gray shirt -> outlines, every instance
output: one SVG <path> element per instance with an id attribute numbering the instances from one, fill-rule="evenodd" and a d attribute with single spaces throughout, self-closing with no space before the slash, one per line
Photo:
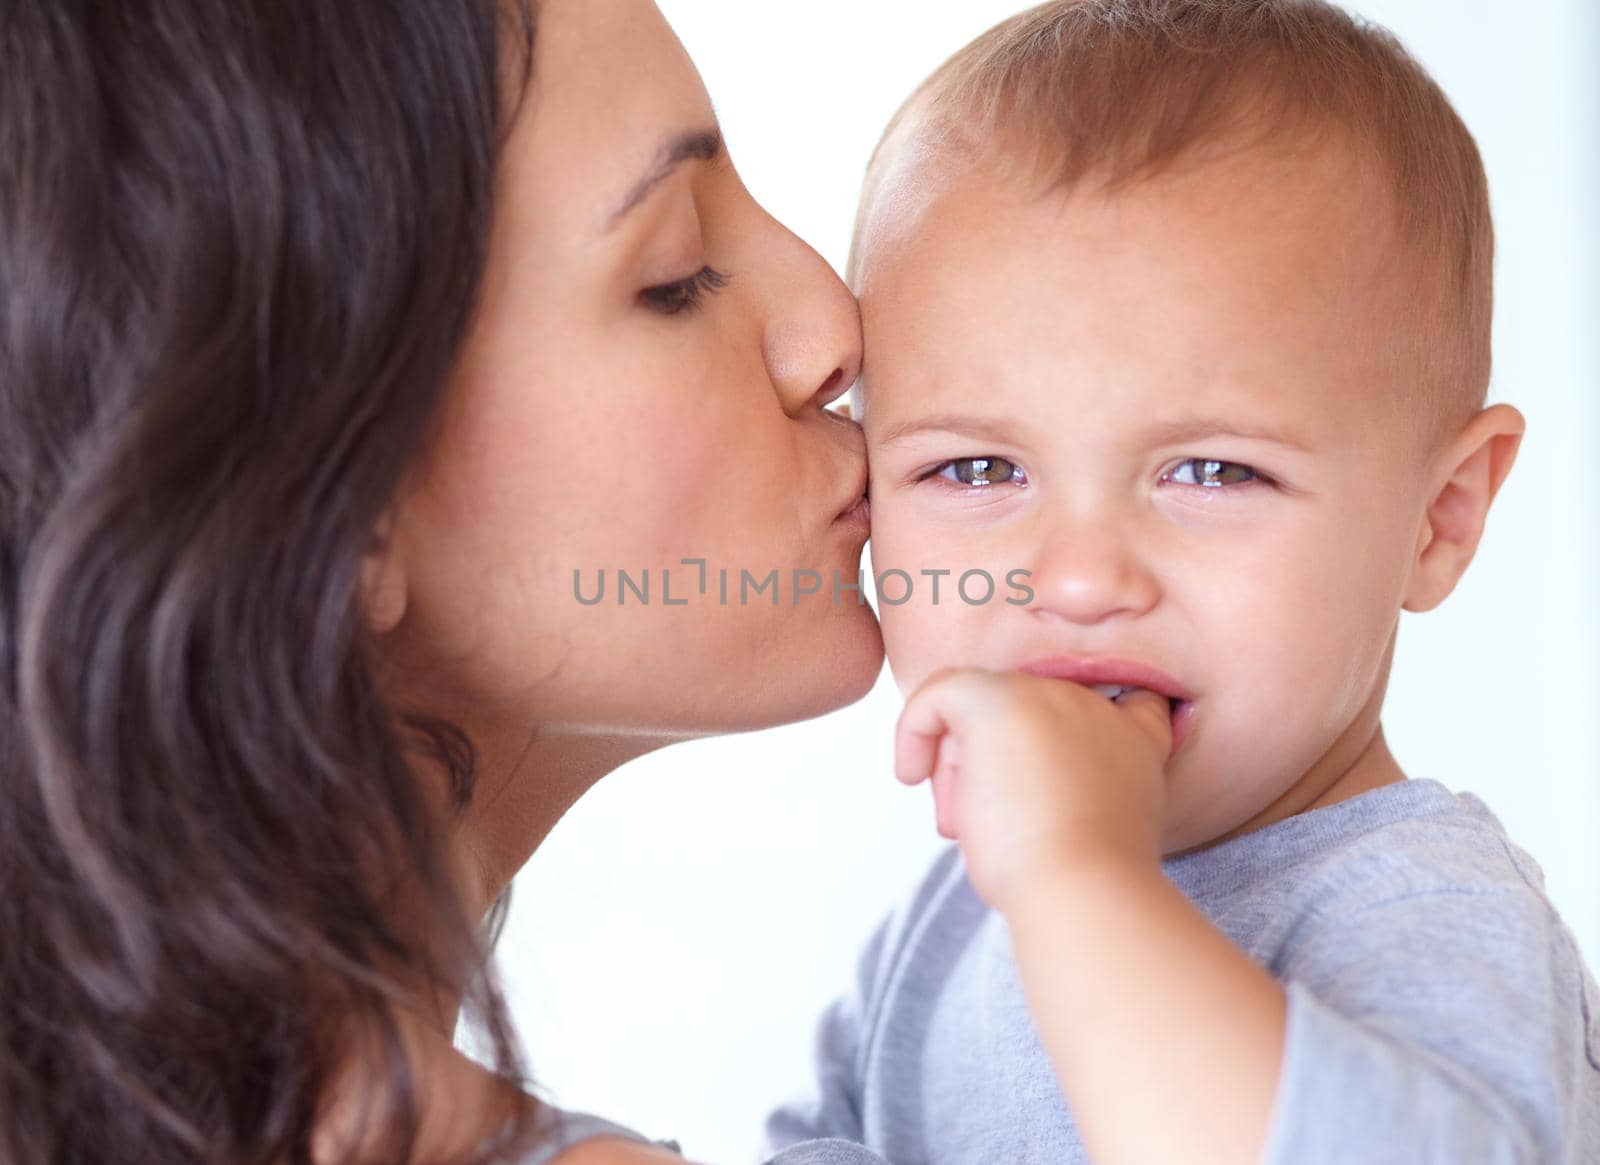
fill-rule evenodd
<path id="1" fill-rule="evenodd" d="M 1289 1026 L 1264 1165 L 1494 1165 L 1600 1163 L 1600 992 L 1544 891 L 1542 872 L 1480 800 L 1426 779 L 1386 786 L 1164 863 L 1165 873 L 1233 942 L 1286 986 Z M 860 959 L 856 988 L 827 1012 L 818 1031 L 816 1095 L 773 1113 L 766 1125 L 771 1148 L 828 1136 L 862 1142 L 896 1165 L 1086 1162 L 1087 1158 L 1025 1005 L 1003 921 L 976 898 L 954 847 L 938 860 L 909 903 L 881 927 Z"/>

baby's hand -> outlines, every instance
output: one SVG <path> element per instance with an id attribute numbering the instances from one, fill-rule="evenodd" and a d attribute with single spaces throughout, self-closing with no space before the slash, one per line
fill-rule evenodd
<path id="1" fill-rule="evenodd" d="M 1171 747 L 1170 703 L 1158 694 L 1138 689 L 1114 701 L 1094 690 L 1059 679 L 973 669 L 946 669 L 929 678 L 908 700 L 895 731 L 895 776 L 910 786 L 931 778 L 939 833 L 960 843 L 974 889 L 990 905 L 1005 914 L 1029 886 L 1060 874 L 1077 863 L 1108 859 L 1159 864 L 1161 828 L 1166 797 L 1164 766 Z"/>

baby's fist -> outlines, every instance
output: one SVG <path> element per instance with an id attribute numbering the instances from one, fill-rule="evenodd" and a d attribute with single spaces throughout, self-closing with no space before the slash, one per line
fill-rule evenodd
<path id="1" fill-rule="evenodd" d="M 931 779 L 940 834 L 959 841 L 973 885 L 986 902 L 1004 913 L 1029 886 L 1070 870 L 1075 863 L 1111 859 L 1158 863 L 1165 798 L 1165 764 L 1171 745 L 1170 709 L 1166 698 L 1140 689 L 1113 701 L 1091 689 L 1059 679 L 973 669 L 949 669 L 932 675 L 908 700 L 896 729 L 895 772 L 908 785 Z"/>

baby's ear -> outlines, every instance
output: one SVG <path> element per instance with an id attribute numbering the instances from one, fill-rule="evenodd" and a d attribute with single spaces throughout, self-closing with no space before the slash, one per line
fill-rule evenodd
<path id="1" fill-rule="evenodd" d="M 1474 556 L 1481 539 L 1490 506 L 1513 465 L 1526 425 L 1521 413 L 1509 405 L 1497 404 L 1477 414 L 1441 452 L 1404 606 L 1406 610 L 1419 612 L 1434 609 L 1450 594 Z"/>

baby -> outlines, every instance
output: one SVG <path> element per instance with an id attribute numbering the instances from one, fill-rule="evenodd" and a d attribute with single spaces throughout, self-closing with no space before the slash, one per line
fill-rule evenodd
<path id="1" fill-rule="evenodd" d="M 1492 232 L 1484 173 L 1474 142 L 1438 88 L 1392 38 L 1317 0 L 1061 0 L 1003 23 L 944 65 L 897 114 L 869 170 L 852 265 L 868 338 L 856 408 L 870 443 L 874 564 L 890 664 L 908 700 L 896 734 L 897 776 L 932 783 L 940 832 L 958 842 L 863 954 L 857 988 L 822 1023 L 818 1096 L 769 1118 L 772 1147 L 828 1136 L 864 1142 L 891 1162 L 1346 1165 L 1600 1162 L 1600 993 L 1543 889 L 1540 871 L 1478 799 L 1401 772 L 1379 722 L 1400 611 L 1428 611 L 1448 596 L 1471 560 L 1524 428 L 1514 408 L 1484 405 L 1490 367 Z"/>

